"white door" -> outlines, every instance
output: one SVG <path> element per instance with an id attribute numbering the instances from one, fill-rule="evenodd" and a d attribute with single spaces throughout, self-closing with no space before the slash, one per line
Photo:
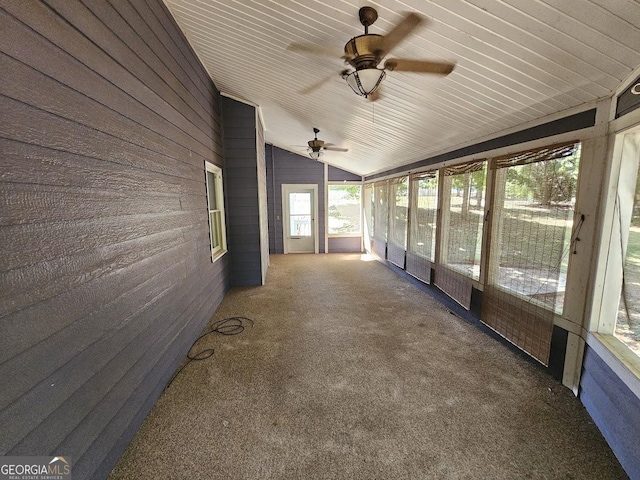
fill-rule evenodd
<path id="1" fill-rule="evenodd" d="M 317 215 L 317 185 L 306 185 L 282 184 L 284 226 L 283 227 L 284 243 L 284 253 L 318 253 Z"/>

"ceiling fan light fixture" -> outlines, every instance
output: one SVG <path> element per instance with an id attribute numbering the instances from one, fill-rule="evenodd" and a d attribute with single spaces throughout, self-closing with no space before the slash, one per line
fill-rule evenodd
<path id="1" fill-rule="evenodd" d="M 348 84 L 355 93 L 366 98 L 370 95 L 375 92 L 386 75 L 384 70 L 373 68 L 366 68 L 364 69 L 356 70 L 346 75 L 345 78 Z"/>
<path id="2" fill-rule="evenodd" d="M 309 148 L 308 151 L 310 158 L 317 161 L 318 160 L 323 156 L 323 150 L 320 148 L 317 149 Z"/>

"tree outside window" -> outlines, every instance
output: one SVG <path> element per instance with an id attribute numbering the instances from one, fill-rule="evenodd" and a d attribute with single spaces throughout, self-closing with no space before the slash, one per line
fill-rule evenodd
<path id="1" fill-rule="evenodd" d="M 347 184 L 339 184 L 337 185 L 328 185 L 328 231 L 329 235 L 361 235 L 361 185 Z"/>

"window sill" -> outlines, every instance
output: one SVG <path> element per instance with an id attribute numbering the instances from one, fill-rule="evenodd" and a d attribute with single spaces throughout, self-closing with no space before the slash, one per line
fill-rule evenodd
<path id="1" fill-rule="evenodd" d="M 635 354 L 622 342 L 612 335 L 608 335 L 592 332 L 587 334 L 586 342 L 614 372 L 635 395 L 640 399 L 640 358 Z"/>
<path id="2" fill-rule="evenodd" d="M 330 238 L 357 238 L 362 237 L 362 233 L 347 233 L 333 234 L 329 233 L 328 236 Z"/>
<path id="3" fill-rule="evenodd" d="M 212 252 L 212 263 L 214 263 L 216 262 L 225 255 L 228 251 L 229 250 L 221 250 L 223 251 L 219 251 L 214 254 Z"/>

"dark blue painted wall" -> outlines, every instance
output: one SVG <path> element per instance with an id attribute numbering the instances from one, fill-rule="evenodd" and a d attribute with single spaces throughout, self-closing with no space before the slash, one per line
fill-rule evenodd
<path id="1" fill-rule="evenodd" d="M 318 188 L 318 210 L 319 252 L 323 253 L 325 248 L 325 215 L 324 164 L 303 156 L 292 153 L 271 145 L 266 145 L 266 152 L 269 230 L 270 253 L 284 253 L 283 242 L 282 195 L 282 184 L 316 184 Z"/>
<path id="2" fill-rule="evenodd" d="M 265 153 L 267 173 L 267 185 L 269 233 L 269 249 L 271 253 L 284 253 L 283 242 L 282 199 L 282 184 L 314 184 L 318 186 L 318 209 L 319 253 L 325 253 L 325 203 L 324 164 L 313 160 L 308 157 L 292 153 L 268 144 L 265 147 Z M 335 238 L 329 239 L 329 252 L 360 252 L 361 237 L 356 238 Z M 329 165 L 327 174 L 329 181 L 361 181 L 362 177 Z"/>
<path id="3" fill-rule="evenodd" d="M 161 0 L 102 2 L 43 2 L 34 0 L 3 2 L 0 15 L 2 78 L 2 170 L 0 192 L 3 220 L 0 229 L 0 315 L 2 322 L 0 341 L 0 455 L 22 456 L 69 455 L 74 479 L 105 479 L 229 288 L 229 255 L 211 261 L 205 182 L 205 160 L 224 167 L 219 93 Z"/>
<path id="4" fill-rule="evenodd" d="M 333 181 L 343 181 L 354 182 L 352 181 L 358 182 L 362 181 L 362 177 L 353 173 L 349 172 L 333 166 L 329 165 L 328 168 L 328 181 L 332 182 Z"/>
<path id="5" fill-rule="evenodd" d="M 580 384 L 580 399 L 616 455 L 621 464 L 632 480 L 640 480 L 640 400 L 622 381 L 598 355 L 594 350 L 587 346 L 585 352 L 583 371 Z"/>
<path id="6" fill-rule="evenodd" d="M 258 160 L 256 118 L 256 110 L 253 106 L 225 97 L 221 97 L 224 138 L 224 152 L 227 165 L 223 172 L 225 187 L 228 249 L 231 261 L 231 277 L 233 285 L 262 285 L 262 254 L 260 246 L 260 216 L 258 190 Z"/>
<path id="7" fill-rule="evenodd" d="M 354 253 L 362 251 L 362 240 L 360 236 L 356 237 L 329 237 L 328 242 L 328 249 L 329 253 L 346 253 L 350 252 Z"/>

